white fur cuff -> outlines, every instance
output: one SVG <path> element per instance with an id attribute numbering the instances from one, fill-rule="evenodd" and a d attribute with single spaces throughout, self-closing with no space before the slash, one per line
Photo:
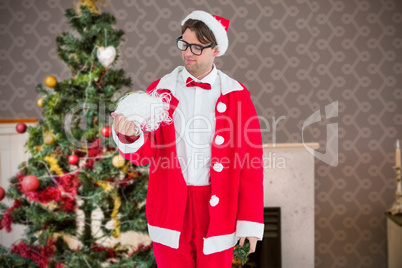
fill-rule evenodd
<path id="1" fill-rule="evenodd" d="M 237 221 L 236 230 L 236 237 L 256 237 L 260 240 L 262 240 L 264 231 L 264 224 L 255 222 L 247 221 Z"/>

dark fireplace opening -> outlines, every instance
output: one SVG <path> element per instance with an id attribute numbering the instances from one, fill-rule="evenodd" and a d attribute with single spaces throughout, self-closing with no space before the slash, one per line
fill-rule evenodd
<path id="1" fill-rule="evenodd" d="M 255 253 L 249 255 L 249 261 L 242 267 L 251 268 L 282 268 L 281 259 L 281 214 L 280 207 L 265 207 L 264 210 L 264 235 L 262 241 L 258 241 L 256 251 Z"/>

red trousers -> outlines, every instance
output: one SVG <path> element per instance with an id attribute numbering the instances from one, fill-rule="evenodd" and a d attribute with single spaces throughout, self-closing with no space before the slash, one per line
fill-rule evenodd
<path id="1" fill-rule="evenodd" d="M 233 248 L 224 251 L 206 255 L 203 254 L 203 238 L 206 237 L 209 223 L 209 214 L 210 186 L 188 186 L 188 192 L 186 208 L 183 225 L 183 229 L 179 241 L 179 248 L 175 249 L 158 243 L 153 242 L 153 248 L 158 268 L 195 268 L 229 268 L 232 266 L 233 252 Z"/>

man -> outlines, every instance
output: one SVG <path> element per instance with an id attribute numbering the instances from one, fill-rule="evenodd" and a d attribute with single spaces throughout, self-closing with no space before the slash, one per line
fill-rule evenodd
<path id="1" fill-rule="evenodd" d="M 173 124 L 162 124 L 160 128 L 152 133 L 140 130 L 140 136 L 135 135 L 135 125 L 122 115 L 113 113 L 113 137 L 122 156 L 137 165 L 150 164 L 150 173 L 146 207 L 149 234 L 151 238 L 158 267 L 232 267 L 233 249 L 239 237 L 241 246 L 247 237 L 250 243 L 250 252 L 254 252 L 257 241 L 262 239 L 263 231 L 263 179 L 261 133 L 254 106 L 250 99 L 250 94 L 244 86 L 217 69 L 214 63 L 215 57 L 223 55 L 228 47 L 227 28 L 230 21 L 203 11 L 193 11 L 182 22 L 182 35 L 176 40 L 178 49 L 182 51 L 184 66 L 179 66 L 171 73 L 152 83 L 147 90 L 168 93 L 171 98 L 169 112 L 173 119 Z"/>

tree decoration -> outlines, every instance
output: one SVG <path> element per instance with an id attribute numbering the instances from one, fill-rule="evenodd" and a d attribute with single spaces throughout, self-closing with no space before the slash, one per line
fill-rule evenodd
<path id="1" fill-rule="evenodd" d="M 5 192 L 4 188 L 0 186 L 0 201 L 2 201 L 3 200 L 5 196 Z"/>
<path id="2" fill-rule="evenodd" d="M 44 82 L 47 87 L 54 88 L 57 84 L 57 79 L 53 76 L 49 75 L 51 76 L 48 76 L 46 77 Z"/>
<path id="3" fill-rule="evenodd" d="M 55 154 L 51 154 L 48 156 L 44 157 L 44 160 L 49 163 L 50 167 L 50 171 L 52 171 L 56 173 L 58 175 L 62 175 L 64 174 L 58 163 L 58 161 L 55 156 Z"/>
<path id="4" fill-rule="evenodd" d="M 0 230 L 4 228 L 5 228 L 7 232 L 10 232 L 11 230 L 11 225 L 13 222 L 13 220 L 11 214 L 12 212 L 22 206 L 22 202 L 20 200 L 16 199 L 15 201 L 14 199 L 14 205 L 7 209 L 7 211 L 2 215 L 2 219 L 0 219 Z"/>
<path id="5" fill-rule="evenodd" d="M 75 154 L 73 154 L 69 156 L 68 160 L 71 165 L 76 165 L 78 163 L 79 159 L 79 157 Z"/>
<path id="6" fill-rule="evenodd" d="M 54 256 L 55 252 L 55 240 L 49 239 L 45 245 L 43 246 L 37 246 L 29 245 L 24 241 L 19 242 L 19 244 L 16 244 L 12 246 L 11 251 L 12 253 L 20 255 L 32 260 L 33 261 L 41 268 L 47 268 L 50 263 L 49 258 Z"/>
<path id="7" fill-rule="evenodd" d="M 22 189 L 27 192 L 34 191 L 38 189 L 39 185 L 39 181 L 37 177 L 33 175 L 27 175 L 26 177 L 25 175 L 21 183 Z"/>
<path id="8" fill-rule="evenodd" d="M 44 103 L 44 99 L 45 98 L 41 97 L 37 99 L 36 103 L 38 107 L 43 108 Z"/>
<path id="9" fill-rule="evenodd" d="M 116 55 L 116 51 L 115 47 L 111 46 L 107 46 L 109 47 L 99 47 L 97 50 L 97 57 L 100 63 L 106 68 L 108 68 L 109 65 L 114 62 Z"/>
<path id="10" fill-rule="evenodd" d="M 93 13 L 100 14 L 99 7 L 103 9 L 106 5 L 109 6 L 110 6 L 109 2 L 106 0 L 75 0 L 74 7 L 77 13 L 80 14 L 81 14 L 81 6 L 85 6 L 86 7 Z"/>
<path id="11" fill-rule="evenodd" d="M 43 137 L 44 143 L 50 145 L 54 143 L 54 135 L 50 132 L 45 132 Z"/>
<path id="12" fill-rule="evenodd" d="M 119 196 L 115 193 L 112 193 L 112 195 L 114 206 L 113 210 L 111 214 L 111 217 L 114 221 L 114 226 L 115 228 L 111 235 L 112 237 L 119 238 L 120 236 L 120 222 L 117 216 L 119 209 L 119 208 L 121 205 L 121 200 Z M 109 182 L 98 181 L 95 183 L 104 189 L 106 193 L 110 193 L 113 189 Z"/>
<path id="13" fill-rule="evenodd" d="M 112 164 L 117 168 L 119 168 L 123 167 L 125 163 L 125 159 L 119 154 L 115 156 L 114 156 L 112 160 Z"/>
<path id="14" fill-rule="evenodd" d="M 121 233 L 120 230 L 120 222 L 118 216 L 119 209 L 121 205 L 121 198 L 115 193 L 112 194 L 114 206 L 111 216 L 114 220 L 114 226 L 115 230 L 112 232 L 111 236 L 115 238 L 119 238 Z"/>
<path id="15" fill-rule="evenodd" d="M 106 126 L 102 128 L 101 132 L 104 137 L 110 137 L 112 134 L 112 128 L 108 126 Z"/>
<path id="16" fill-rule="evenodd" d="M 24 123 L 18 123 L 16 126 L 16 131 L 21 134 L 25 133 L 26 129 L 27 129 L 27 125 Z"/>

